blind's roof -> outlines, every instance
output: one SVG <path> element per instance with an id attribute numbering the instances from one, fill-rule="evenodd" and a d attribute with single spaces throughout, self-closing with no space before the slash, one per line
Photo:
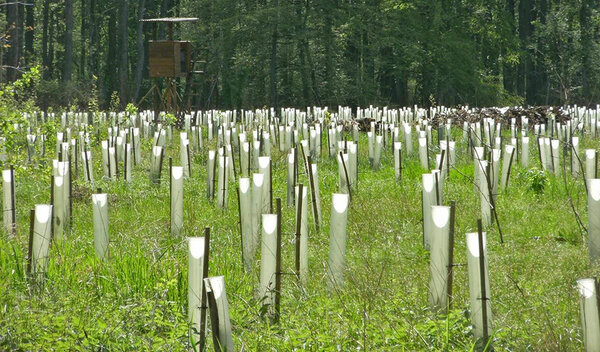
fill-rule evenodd
<path id="1" fill-rule="evenodd" d="M 196 17 L 190 18 L 180 18 L 172 17 L 170 18 L 159 18 L 143 19 L 139 21 L 142 22 L 160 22 L 165 23 L 184 22 L 194 22 L 199 20 L 199 18 L 194 18 Z"/>

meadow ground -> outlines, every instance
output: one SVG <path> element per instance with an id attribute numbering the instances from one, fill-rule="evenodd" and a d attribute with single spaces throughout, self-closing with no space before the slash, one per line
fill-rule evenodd
<path id="1" fill-rule="evenodd" d="M 200 236 L 205 226 L 211 227 L 210 275 L 224 275 L 236 350 L 261 351 L 288 350 L 377 350 L 381 351 L 470 350 L 473 346 L 469 316 L 465 234 L 475 230 L 480 211 L 479 196 L 471 182 L 473 163 L 461 141 L 457 146 L 457 163 L 444 185 L 444 203 L 456 201 L 456 233 L 453 307 L 447 316 L 438 316 L 428 309 L 429 255 L 422 245 L 421 194 L 421 169 L 416 152 L 404 158 L 401 184 L 394 181 L 393 158 L 389 144 L 382 156 L 382 169 L 373 172 L 369 166 L 366 135 L 361 133 L 359 152 L 359 183 L 351 204 L 348 227 L 346 286 L 336 290 L 327 290 L 326 280 L 331 196 L 338 188 L 337 162 L 324 156 L 318 164 L 324 222 L 320 232 L 315 232 L 311 219 L 309 236 L 310 276 L 306 286 L 301 288 L 292 274 L 294 266 L 294 208 L 285 206 L 287 158 L 272 147 L 274 197 L 283 198 L 283 272 L 291 274 L 283 276 L 280 325 L 272 325 L 264 318 L 254 292 L 258 286 L 259 255 L 251 275 L 243 271 L 235 187 L 231 183 L 228 208 L 224 211 L 206 198 L 206 151 L 215 145 L 207 142 L 203 150 L 193 154 L 192 177 L 184 183 L 184 236 L 173 238 L 169 232 L 169 191 L 166 171 L 161 186 L 150 185 L 148 174 L 151 141 L 143 141 L 143 163 L 134 167 L 133 182 L 101 180 L 100 149 L 97 141 L 93 146 L 96 181 L 94 188 L 78 177 L 73 184 L 73 230 L 52 244 L 46 282 L 42 285 L 24 279 L 30 210 L 36 204 L 50 203 L 50 157 L 54 156 L 52 136 L 47 142 L 49 157 L 15 164 L 18 231 L 16 237 L 9 234 L 0 235 L 0 350 L 185 350 L 187 342 L 187 256 L 185 236 Z M 498 194 L 498 214 L 505 243 L 501 245 L 496 225 L 487 232 L 495 351 L 579 351 L 583 347 L 576 280 L 600 274 L 599 268 L 589 269 L 585 239 L 569 202 L 563 177 L 548 174 L 543 194 L 530 189 L 535 176 L 515 163 L 508 189 Z M 103 262 L 96 259 L 93 242 L 91 194 L 98 187 L 109 194 L 110 258 Z M 568 176 L 566 183 L 575 208 L 587 226 L 586 193 L 583 181 Z M 178 138 L 176 132 L 167 153 L 178 165 Z M 539 167 L 537 152 L 532 143 L 529 164 Z M 599 147 L 597 141 L 585 139 L 579 149 Z M 299 182 L 309 183 L 302 167 Z M 25 150 L 20 148 L 18 160 L 25 160 Z"/>

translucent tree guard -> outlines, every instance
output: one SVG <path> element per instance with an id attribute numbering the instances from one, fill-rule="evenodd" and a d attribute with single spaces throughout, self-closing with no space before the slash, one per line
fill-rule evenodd
<path id="1" fill-rule="evenodd" d="M 108 207 L 108 199 L 107 194 L 92 194 L 93 230 L 94 228 L 94 245 L 96 256 L 101 260 L 107 257 L 109 248 L 109 230 Z"/>
<path id="2" fill-rule="evenodd" d="M 521 165 L 524 169 L 525 168 L 529 167 L 529 137 L 525 136 L 522 137 L 521 146 Z"/>
<path id="3" fill-rule="evenodd" d="M 228 304 L 225 287 L 224 277 L 221 276 L 205 278 L 204 283 L 208 298 L 208 302 L 210 307 L 210 313 L 213 337 L 214 349 L 218 352 L 223 351 L 227 352 L 234 351 L 234 348 L 232 336 L 232 330 L 230 321 Z"/>
<path id="4" fill-rule="evenodd" d="M 184 190 L 183 186 L 184 172 L 184 167 L 180 166 L 173 166 L 171 170 L 171 197 L 170 201 L 171 203 L 171 234 L 174 236 L 180 236 L 183 228 L 183 194 Z"/>
<path id="5" fill-rule="evenodd" d="M 596 150 L 594 149 L 586 149 L 584 153 L 585 153 L 585 173 L 586 179 L 592 179 L 596 178 L 597 172 L 597 161 Z"/>
<path id="6" fill-rule="evenodd" d="M 259 173 L 263 174 L 264 179 L 262 201 L 262 213 L 269 213 L 271 210 L 271 189 L 272 185 L 271 174 L 271 158 L 267 156 L 263 157 L 259 157 L 258 163 L 259 167 Z"/>
<path id="7" fill-rule="evenodd" d="M 600 179 L 593 178 L 587 180 L 588 198 L 587 196 L 588 204 L 588 243 L 589 259 L 591 264 L 599 264 L 600 258 Z"/>
<path id="8" fill-rule="evenodd" d="M 52 229 L 52 213 L 53 209 L 52 205 L 44 205 L 36 205 L 35 210 L 32 247 L 32 271 L 35 273 L 45 273 L 49 259 L 49 251 Z"/>
<path id="9" fill-rule="evenodd" d="M 249 178 L 239 178 L 239 193 L 241 230 L 243 261 L 246 272 L 250 272 L 251 270 L 255 253 L 255 248 L 253 245 L 254 240 L 253 237 L 253 224 L 251 183 Z"/>
<path id="10" fill-rule="evenodd" d="M 345 257 L 346 247 L 348 211 L 349 203 L 349 195 L 336 193 L 332 195 L 332 203 L 330 223 L 329 257 L 328 264 L 328 274 L 329 280 L 328 282 L 330 287 L 340 286 L 344 286 Z"/>
<path id="11" fill-rule="evenodd" d="M 441 312 L 445 312 L 448 304 L 448 268 L 450 264 L 449 249 L 450 223 L 450 207 L 446 206 L 431 206 L 432 229 L 430 239 L 430 273 L 429 296 L 429 305 L 432 310 Z"/>
<path id="12" fill-rule="evenodd" d="M 422 175 L 422 204 L 423 226 L 423 244 L 425 249 L 429 250 L 431 242 L 432 229 L 433 227 L 431 215 L 431 206 L 438 205 L 437 200 L 437 195 L 435 175 L 432 173 L 426 173 Z"/>
<path id="13" fill-rule="evenodd" d="M 296 215 L 295 219 L 300 218 L 300 230 L 299 237 L 300 235 L 299 251 L 299 275 L 301 283 L 306 284 L 308 276 L 308 234 L 308 194 L 310 191 L 307 187 L 303 187 L 301 200 L 299 197 L 299 187 L 296 185 L 295 190 Z M 298 214 L 299 206 L 301 206 L 301 214 Z"/>
<path id="14" fill-rule="evenodd" d="M 276 257 L 277 249 L 277 215 L 273 214 L 262 214 L 262 233 L 261 250 L 260 273 L 259 299 L 263 307 L 267 307 L 270 314 L 274 313 L 275 294 Z"/>
<path id="15" fill-rule="evenodd" d="M 2 170 L 3 190 L 3 226 L 6 231 L 11 231 L 13 228 L 13 215 L 15 210 L 13 207 L 14 201 L 13 196 L 14 186 L 13 173 L 11 169 L 6 170 Z"/>
<path id="16" fill-rule="evenodd" d="M 253 222 L 252 223 L 252 251 L 254 254 L 258 250 L 258 246 L 260 242 L 260 237 L 262 214 L 262 202 L 264 182 L 264 174 L 253 174 L 252 187 L 252 212 L 251 214 Z"/>
<path id="17" fill-rule="evenodd" d="M 205 237 L 188 237 L 188 311 L 187 316 L 190 327 L 190 334 L 193 338 L 192 341 L 199 341 L 200 335 L 205 332 L 201 332 L 201 316 L 203 289 L 204 289 L 203 282 L 205 247 Z"/>
<path id="18" fill-rule="evenodd" d="M 583 333 L 584 347 L 586 352 L 600 352 L 600 321 L 598 289 L 597 281 L 595 278 L 577 279 L 577 288 L 580 300 L 580 310 L 582 329 Z"/>
<path id="19" fill-rule="evenodd" d="M 487 251 L 486 233 L 482 233 L 483 242 L 482 246 L 483 248 L 484 274 L 481 273 L 480 252 L 480 247 L 478 233 L 466 233 L 467 259 L 469 284 L 470 304 L 471 311 L 470 315 L 473 328 L 474 339 L 478 340 L 489 336 L 493 328 L 492 321 L 491 300 Z M 482 297 L 482 284 L 481 279 L 483 276 L 485 280 L 485 289 L 486 297 Z M 487 331 L 484 328 L 483 310 L 485 306 L 486 323 Z"/>

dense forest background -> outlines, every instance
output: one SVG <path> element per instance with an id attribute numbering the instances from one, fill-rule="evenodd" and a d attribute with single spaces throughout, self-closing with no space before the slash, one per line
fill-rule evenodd
<path id="1" fill-rule="evenodd" d="M 5 0 L 0 20 L 6 25 L 3 38 L 1 81 L 9 83 L 30 67 L 40 65 L 43 78 L 35 88 L 40 107 L 75 106 L 85 108 L 95 96 L 104 108 L 118 96 L 118 104 L 138 103 L 153 84 L 148 77 L 148 39 L 165 38 L 166 27 L 139 23 L 140 18 L 176 16 L 201 18 L 198 22 L 175 26 L 175 39 L 193 40 L 197 60 L 206 60 L 195 67 L 205 71 L 197 88 L 202 108 L 247 108 L 264 106 L 357 105 L 379 104 L 392 106 L 445 104 L 494 105 L 519 104 L 594 104 L 600 100 L 600 0 L 158 0 Z"/>

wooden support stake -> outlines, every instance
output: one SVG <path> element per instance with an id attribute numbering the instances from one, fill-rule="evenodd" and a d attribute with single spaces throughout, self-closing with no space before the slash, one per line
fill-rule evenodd
<path id="1" fill-rule="evenodd" d="M 30 222 L 29 235 L 28 248 L 27 267 L 27 271 L 28 275 L 31 275 L 32 270 L 33 252 L 33 239 L 34 233 L 35 213 L 35 209 L 31 209 L 30 212 Z"/>
<path id="2" fill-rule="evenodd" d="M 239 187 L 236 187 L 237 198 L 238 202 L 238 216 L 240 235 L 240 239 L 242 258 L 242 266 L 244 263 L 244 242 L 242 224 L 241 204 L 240 197 L 240 192 Z"/>
<path id="3" fill-rule="evenodd" d="M 343 158 L 343 153 L 341 150 L 339 154 L 343 168 L 344 172 L 344 175 L 346 179 L 346 183 L 348 191 L 349 196 L 349 200 L 352 201 L 352 198 L 351 189 L 349 177 L 346 165 Z"/>
<path id="4" fill-rule="evenodd" d="M 269 197 L 270 213 L 273 213 L 273 186 L 272 167 L 272 160 L 270 160 L 269 163 Z"/>
<path id="5" fill-rule="evenodd" d="M 68 164 L 68 173 L 69 201 L 69 205 L 68 203 L 69 209 L 69 220 L 68 225 L 70 230 L 72 226 L 72 221 L 73 217 L 72 212 L 73 207 L 72 206 L 72 185 L 73 187 L 72 180 L 71 157 L 71 155 L 69 155 Z"/>
<path id="6" fill-rule="evenodd" d="M 303 184 L 299 184 L 298 189 L 298 194 L 296 198 L 298 204 L 296 218 L 295 249 L 295 261 L 296 275 L 299 281 L 300 277 L 300 246 L 301 232 L 302 210 L 302 203 L 304 188 Z"/>
<path id="7" fill-rule="evenodd" d="M 281 267 L 281 259 L 282 225 L 281 198 L 277 198 L 276 201 L 277 227 L 277 235 L 276 260 L 275 283 L 275 315 L 274 319 L 277 324 L 280 318 L 280 312 L 281 290 L 281 274 L 282 276 Z"/>
<path id="8" fill-rule="evenodd" d="M 192 176 L 192 171 L 191 164 L 192 166 L 190 152 L 189 142 L 186 146 L 187 152 L 187 158 L 188 166 L 187 164 L 188 170 L 188 175 L 190 179 Z"/>
<path id="9" fill-rule="evenodd" d="M 452 293 L 453 275 L 453 271 L 454 247 L 455 225 L 455 208 L 456 202 L 451 200 L 450 207 L 450 213 L 449 246 L 448 245 L 449 251 L 447 273 L 447 285 L 448 307 L 448 311 L 450 311 L 452 304 L 452 300 L 453 296 Z"/>
<path id="10" fill-rule="evenodd" d="M 164 150 L 162 147 L 161 149 L 159 165 L 158 181 L 158 185 L 162 184 L 161 183 L 162 173 L 162 168 L 164 157 Z M 170 175 L 169 176 L 170 178 Z"/>
<path id="11" fill-rule="evenodd" d="M 315 195 L 316 194 L 315 187 L 312 170 L 312 161 L 310 156 L 308 156 L 307 159 L 307 164 L 308 168 L 307 170 L 309 177 L 309 185 L 311 189 L 311 199 L 315 224 L 316 231 L 318 234 L 319 230 L 319 224 L 318 211 L 316 206 L 316 202 Z"/>
<path id="12" fill-rule="evenodd" d="M 10 165 L 11 188 L 10 190 L 11 194 L 11 228 L 12 234 L 16 236 L 16 211 L 15 178 L 14 169 L 13 165 Z"/>
<path id="13" fill-rule="evenodd" d="M 479 267 L 481 291 L 482 309 L 482 317 L 483 339 L 483 345 L 486 346 L 488 342 L 489 334 L 488 336 L 487 311 L 487 301 L 489 298 L 487 297 L 486 286 L 485 259 L 483 243 L 483 238 L 482 223 L 481 219 L 478 219 L 477 222 L 478 237 L 479 255 Z"/>
<path id="14" fill-rule="evenodd" d="M 206 288 L 202 290 L 203 293 L 201 299 L 201 306 L 200 329 L 200 337 L 198 346 L 199 346 L 198 351 L 204 351 L 206 340 L 205 334 L 206 326 L 207 300 Z M 204 232 L 205 250 L 204 257 L 202 279 L 208 278 L 209 261 L 210 245 L 210 228 L 205 226 Z"/>
<path id="15" fill-rule="evenodd" d="M 172 183 L 172 170 L 173 166 L 172 163 L 172 159 L 173 158 L 169 157 L 169 202 L 170 218 L 169 216 L 170 233 L 172 233 L 172 229 L 173 225 L 171 220 L 173 219 L 172 198 L 173 194 Z"/>

